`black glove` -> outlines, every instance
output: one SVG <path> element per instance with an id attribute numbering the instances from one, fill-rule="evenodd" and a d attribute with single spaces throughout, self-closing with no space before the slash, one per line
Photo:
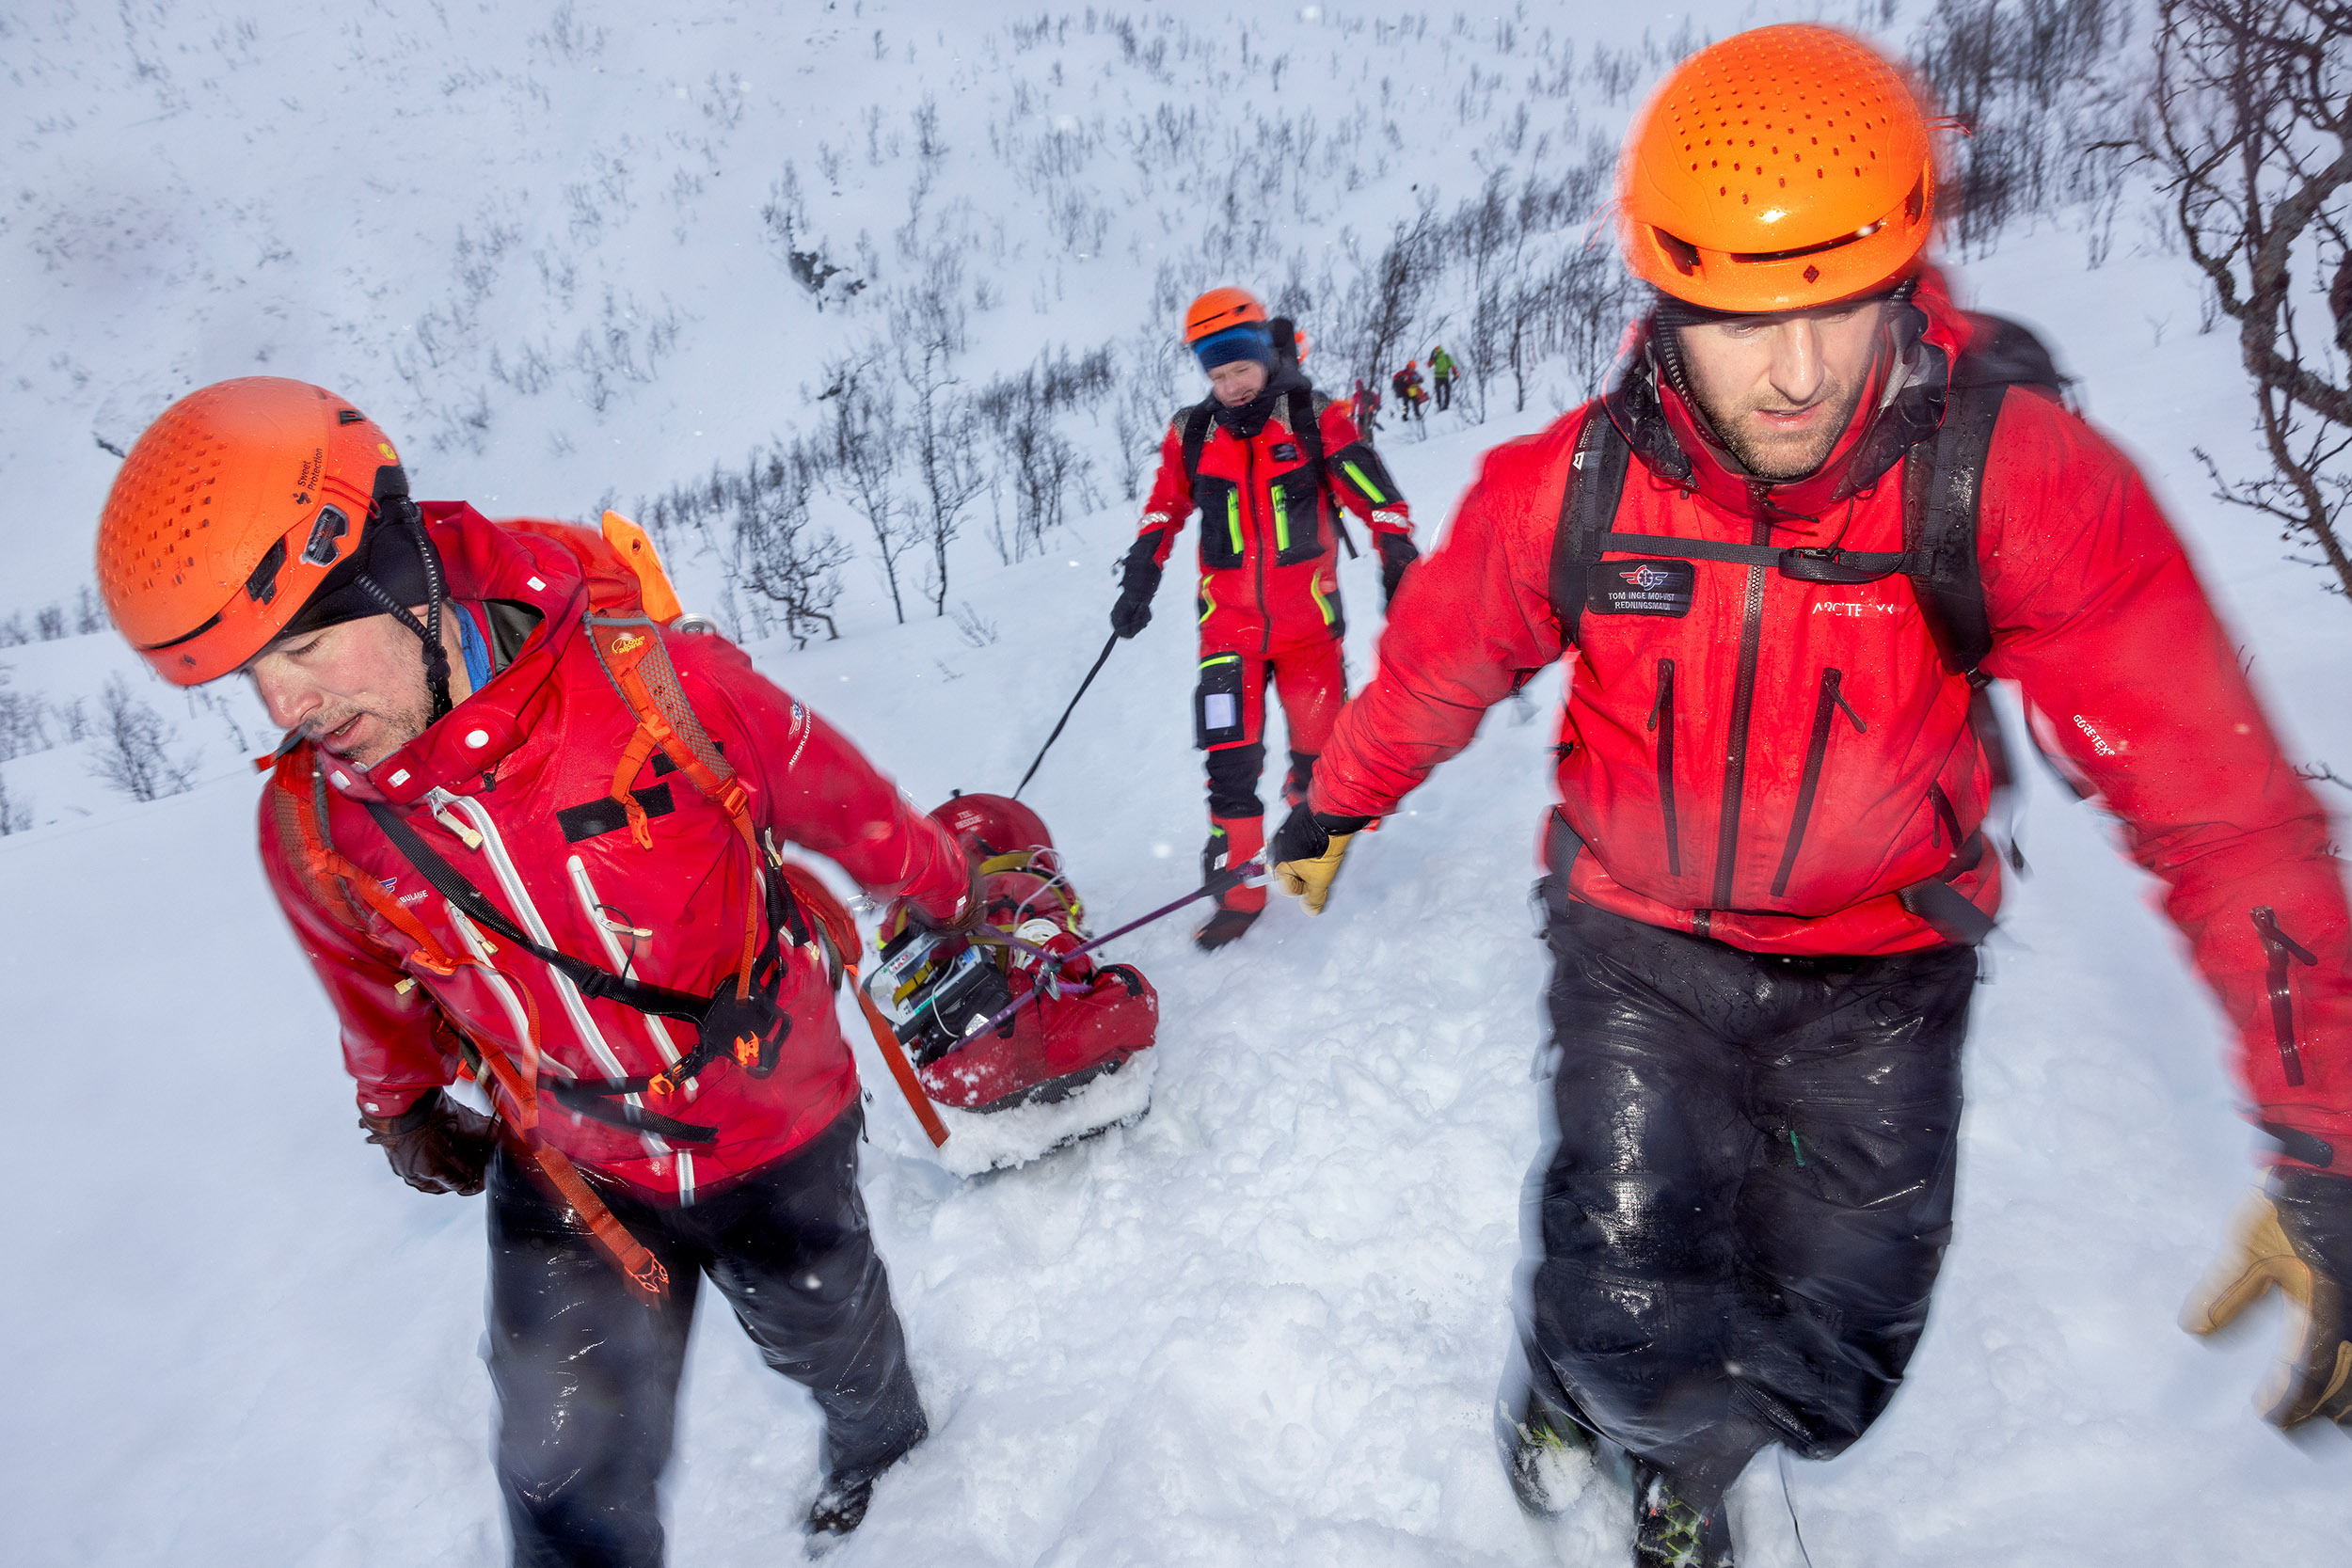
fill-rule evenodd
<path id="1" fill-rule="evenodd" d="M 1381 531 L 1375 535 L 1382 560 L 1382 582 L 1384 593 L 1384 605 L 1391 605 L 1407 567 L 1420 558 L 1420 553 L 1408 534 Z"/>
<path id="2" fill-rule="evenodd" d="M 367 1142 L 383 1147 L 393 1171 L 412 1187 L 429 1194 L 478 1195 L 484 1188 L 487 1164 L 496 1145 L 495 1121 L 444 1096 L 438 1088 L 426 1091 L 406 1111 L 394 1117 L 362 1114 L 359 1125 L 368 1132 Z"/>
<path id="3" fill-rule="evenodd" d="M 2281 1167 L 2250 1197 L 2234 1221 L 2223 1255 L 2193 1292 L 2182 1314 L 2183 1326 L 2201 1336 L 2226 1324 L 2275 1286 L 2285 1295 L 2288 1307 L 2281 1354 L 2260 1398 L 2267 1419 L 2283 1428 L 2315 1416 L 2352 1424 L 2352 1178 Z"/>
<path id="4" fill-rule="evenodd" d="M 1120 638 L 1130 640 L 1148 626 L 1152 618 L 1151 602 L 1161 581 L 1162 570 L 1154 560 L 1164 531 L 1156 529 L 1140 534 L 1124 558 L 1120 596 L 1110 613 L 1111 627 Z"/>

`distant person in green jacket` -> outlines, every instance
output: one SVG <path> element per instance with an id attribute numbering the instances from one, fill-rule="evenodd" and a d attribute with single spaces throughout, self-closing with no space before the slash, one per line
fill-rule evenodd
<path id="1" fill-rule="evenodd" d="M 1442 412 L 1450 406 L 1453 385 L 1457 372 L 1455 359 L 1440 345 L 1433 346 L 1431 354 L 1431 374 L 1437 408 Z"/>

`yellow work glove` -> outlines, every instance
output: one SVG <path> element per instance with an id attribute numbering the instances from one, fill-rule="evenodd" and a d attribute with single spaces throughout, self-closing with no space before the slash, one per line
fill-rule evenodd
<path id="1" fill-rule="evenodd" d="M 2181 1322 L 2189 1332 L 2203 1335 L 2224 1326 L 2275 1286 L 2287 1297 L 2288 1311 L 2281 1354 L 2259 1397 L 2266 1418 L 2284 1429 L 2317 1415 L 2342 1422 L 2352 1417 L 2352 1180 L 2311 1171 L 2281 1168 L 2248 1199 L 2233 1218 L 2224 1250 L 2185 1304 Z"/>
<path id="2" fill-rule="evenodd" d="M 1300 897 L 1308 914 L 1318 915 L 1323 911 L 1350 840 L 1364 824 L 1363 818 L 1320 817 L 1303 803 L 1295 806 L 1273 838 L 1267 852 L 1275 883 L 1285 894 Z"/>

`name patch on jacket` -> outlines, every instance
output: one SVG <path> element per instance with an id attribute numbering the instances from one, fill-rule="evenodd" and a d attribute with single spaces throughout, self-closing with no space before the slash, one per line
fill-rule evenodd
<path id="1" fill-rule="evenodd" d="M 1272 451 L 1272 455 L 1275 460 L 1287 462 L 1299 460 L 1300 451 L 1294 443 L 1277 443 Z"/>
<path id="2" fill-rule="evenodd" d="M 1689 561 L 1665 559 L 1603 561 L 1587 571 L 1587 613 L 1637 614 L 1680 618 L 1692 608 L 1695 582 L 1695 565 Z"/>

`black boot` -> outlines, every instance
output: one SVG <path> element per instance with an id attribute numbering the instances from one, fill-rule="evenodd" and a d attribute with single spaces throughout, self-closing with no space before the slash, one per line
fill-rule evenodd
<path id="1" fill-rule="evenodd" d="M 1220 907 L 1194 934 L 1195 944 L 1203 951 L 1214 951 L 1237 940 L 1252 926 L 1262 913 L 1263 910 L 1238 910 Z"/>
<path id="2" fill-rule="evenodd" d="M 812 1555 L 821 1555 L 859 1528 L 866 1514 L 877 1479 L 914 1445 L 909 1442 L 908 1447 L 879 1465 L 845 1468 L 830 1474 L 811 1506 L 803 1525 Z M 927 1426 L 914 1436 L 917 1443 L 928 1433 Z"/>
<path id="3" fill-rule="evenodd" d="M 1725 1501 L 1720 1497 L 1703 1510 L 1678 1495 L 1673 1479 L 1638 1459 L 1633 1461 L 1635 1513 L 1635 1568 L 1737 1568 Z"/>
<path id="4" fill-rule="evenodd" d="M 1577 1464 L 1589 1464 L 1596 1448 L 1594 1436 L 1572 1418 L 1530 1390 L 1521 1396 L 1518 1410 L 1499 1398 L 1495 1413 L 1495 1435 L 1517 1502 L 1531 1518 L 1546 1519 L 1557 1516 L 1573 1501 L 1574 1494 L 1566 1485 Z"/>

